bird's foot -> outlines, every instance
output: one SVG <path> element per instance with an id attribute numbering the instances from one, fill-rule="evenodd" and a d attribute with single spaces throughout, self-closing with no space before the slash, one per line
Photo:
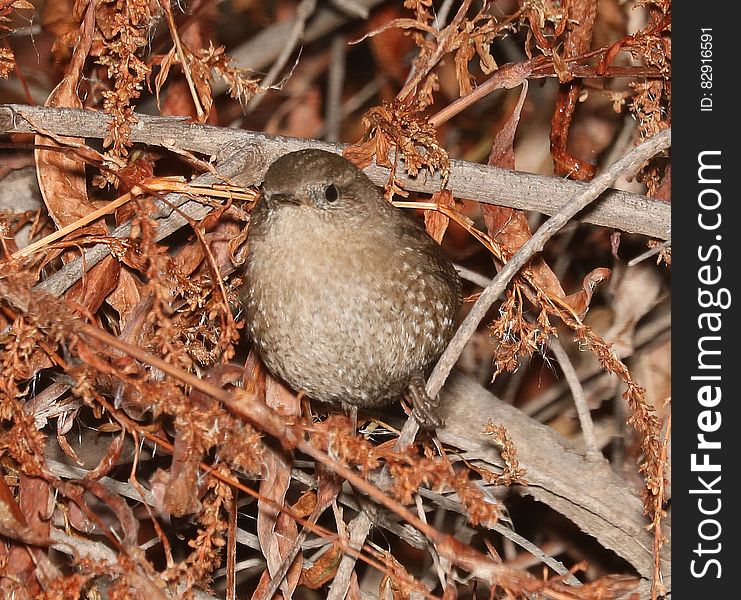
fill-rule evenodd
<path id="1" fill-rule="evenodd" d="M 444 420 L 438 415 L 439 403 L 439 398 L 431 398 L 426 390 L 424 377 L 420 374 L 411 378 L 407 392 L 407 397 L 413 407 L 412 414 L 422 428 L 426 430 L 432 430 L 444 427 Z"/>

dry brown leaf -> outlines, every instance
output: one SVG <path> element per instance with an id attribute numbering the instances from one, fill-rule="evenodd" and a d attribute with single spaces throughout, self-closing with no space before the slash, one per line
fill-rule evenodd
<path id="1" fill-rule="evenodd" d="M 510 255 L 517 251 L 532 235 L 524 211 L 493 205 L 482 205 L 481 208 L 488 233 L 496 243 L 500 244 Z M 528 90 L 527 80 L 525 81 L 517 103 L 512 113 L 495 137 L 489 159 L 489 165 L 510 169 L 515 168 L 513 144 L 522 109 Z M 565 294 L 558 279 L 541 257 L 535 257 L 528 266 L 536 285 L 558 297 L 564 297 Z"/>
<path id="2" fill-rule="evenodd" d="M 79 532 L 90 534 L 96 531 L 96 526 L 79 507 L 75 503 L 71 503 L 68 507 L 67 514 L 70 526 Z"/>
<path id="3" fill-rule="evenodd" d="M 521 82 L 522 88 L 520 95 L 511 115 L 497 133 L 492 144 L 492 148 L 489 155 L 488 164 L 494 166 L 509 169 L 515 169 L 514 141 L 522 110 L 528 91 L 529 85 L 526 79 Z"/>
<path id="4" fill-rule="evenodd" d="M 317 510 L 322 511 L 331 505 L 336 499 L 341 489 L 343 482 L 342 478 L 322 464 L 317 463 L 316 468 L 316 473 L 318 485 Z"/>
<path id="5" fill-rule="evenodd" d="M 30 356 L 25 360 L 23 364 L 19 365 L 17 371 L 18 375 L 24 379 L 32 379 L 40 370 L 48 368 L 54 365 L 54 362 L 44 348 L 38 347 L 32 351 Z"/>
<path id="6" fill-rule="evenodd" d="M 0 597 L 21 600 L 36 600 L 43 593 L 37 575 L 36 565 L 28 546 L 13 541 L 9 538 L 7 543 L 0 544 L 0 560 L 3 566 L 3 575 L 0 579 Z"/>
<path id="7" fill-rule="evenodd" d="M 403 168 L 409 176 L 416 177 L 423 170 L 432 173 L 439 170 L 443 188 L 450 173 L 450 161 L 447 153 L 437 140 L 437 133 L 421 110 L 418 104 L 395 100 L 371 108 L 364 115 L 362 121 L 365 132 L 363 141 L 343 149 L 343 156 L 361 168 L 367 166 L 375 155 L 376 164 L 389 168 L 391 172 L 387 186 L 387 199 L 389 190 L 395 191 L 395 166 L 388 157 L 390 149 L 394 148 L 394 162 L 397 156 L 403 158 Z"/>
<path id="8" fill-rule="evenodd" d="M 563 298 L 582 319 L 586 315 L 595 285 L 610 276 L 609 269 L 602 268 L 596 269 L 586 276 L 583 283 L 583 289 L 567 297 L 556 275 L 541 256 L 536 256 L 527 267 L 532 281 L 536 286 L 555 297 Z M 525 212 L 510 208 L 491 205 L 482 205 L 482 211 L 489 235 L 511 255 L 519 249 L 532 236 Z M 527 91 L 527 81 L 525 81 L 517 104 L 510 117 L 495 137 L 490 155 L 489 164 L 510 169 L 514 168 L 514 159 L 513 142 Z"/>
<path id="9" fill-rule="evenodd" d="M 333 579 L 338 568 L 343 555 L 341 548 L 334 544 L 330 549 L 323 554 L 312 566 L 302 572 L 299 581 L 300 584 L 314 590 L 318 589 Z"/>
<path id="10" fill-rule="evenodd" d="M 236 219 L 228 210 L 218 219 L 212 229 L 207 233 L 206 238 L 217 265 L 221 268 L 233 265 L 232 258 L 233 240 L 241 234 L 244 224 Z"/>
<path id="11" fill-rule="evenodd" d="M 258 500 L 257 531 L 260 546 L 268 566 L 253 597 L 259 598 L 264 586 L 277 571 L 299 533 L 296 523 L 284 513 L 277 512 L 272 504 Z M 266 446 L 263 463 L 264 471 L 259 490 L 261 495 L 279 505 L 284 505 L 286 494 L 290 485 L 292 458 L 288 452 Z M 285 416 L 300 416 L 300 402 L 295 394 L 271 376 L 267 374 L 265 382 L 265 397 L 267 405 Z M 295 589 L 301 572 L 302 555 L 299 551 L 281 586 L 286 599 L 290 597 Z"/>
<path id="12" fill-rule="evenodd" d="M 85 163 L 70 152 L 38 149 L 35 153 L 39 186 L 48 211 L 59 229 L 81 218 L 97 208 L 88 200 L 85 172 Z M 92 43 L 94 20 L 94 3 L 90 3 L 89 7 L 85 14 L 80 39 L 64 77 L 51 93 L 44 105 L 49 107 L 83 108 L 77 93 L 78 86 L 83 75 L 82 71 Z M 86 233 L 101 235 L 107 234 L 106 228 L 101 224 L 94 224 L 84 229 Z M 36 136 L 35 143 L 39 145 L 59 145 L 42 136 Z M 58 138 L 62 140 L 78 141 L 72 138 Z"/>
<path id="13" fill-rule="evenodd" d="M 160 90 L 166 79 L 173 64 L 179 63 L 182 72 L 171 81 L 167 89 L 166 98 L 161 108 L 161 114 L 166 115 L 188 116 L 202 123 L 218 123 L 217 111 L 212 110 L 213 104 L 213 96 L 211 87 L 212 71 L 210 66 L 202 61 L 200 56 L 195 55 L 190 49 L 203 49 L 210 35 L 210 20 L 201 12 L 199 18 L 193 19 L 189 27 L 184 28 L 179 32 L 171 29 L 171 37 L 177 35 L 187 64 L 181 64 L 181 57 L 177 54 L 175 44 L 163 61 L 161 70 L 155 79 L 155 87 L 158 105 Z M 172 12 L 169 6 L 165 6 L 168 21 L 174 24 Z M 192 91 L 184 73 L 187 68 L 193 87 Z M 200 103 L 201 113 L 196 109 L 196 102 Z M 193 98 L 193 91 L 197 97 Z"/>
<path id="14" fill-rule="evenodd" d="M 389 552 L 383 552 L 384 560 L 392 575 L 396 576 L 384 575 L 379 585 L 379 597 L 395 600 L 408 600 L 411 596 L 412 591 L 405 582 L 410 578 L 409 574 L 405 567 L 398 561 L 394 555 Z"/>
<path id="15" fill-rule="evenodd" d="M 154 84 L 155 97 L 158 109 L 162 112 L 161 97 L 161 92 L 163 87 L 169 76 L 169 72 L 174 64 L 178 64 L 178 59 L 174 45 L 170 50 L 161 60 L 159 66 L 159 71 L 155 77 Z M 181 113 L 175 112 L 170 112 L 169 114 L 179 115 Z M 173 111 L 173 107 L 170 105 L 167 111 Z M 190 104 L 189 108 L 192 109 L 193 107 L 192 103 L 188 103 Z M 169 94 L 168 95 L 168 101 L 170 101 Z M 188 114 L 188 111 L 184 114 Z"/>
<path id="16" fill-rule="evenodd" d="M 619 357 L 629 356 L 633 353 L 635 329 L 641 318 L 645 315 L 655 306 L 661 287 L 661 277 L 656 267 L 650 264 L 642 263 L 632 267 L 620 267 L 617 271 L 611 287 L 613 298 L 611 305 L 614 316 L 613 323 L 608 331 L 603 336 L 607 342 L 612 342 L 614 350 Z"/>
<path id="17" fill-rule="evenodd" d="M 112 438 L 106 453 L 101 459 L 96 467 L 86 473 L 85 478 L 91 480 L 98 480 L 102 477 L 109 474 L 119 463 L 120 458 L 124 448 L 124 444 L 126 436 L 126 432 L 122 429 L 120 434 Z"/>
<path id="18" fill-rule="evenodd" d="M 579 318 L 583 319 L 587 312 L 591 301 L 594 290 L 599 283 L 609 278 L 612 270 L 605 268 L 596 268 L 584 277 L 581 290 L 566 297 L 565 302 L 570 305 Z"/>
<path id="19" fill-rule="evenodd" d="M 425 227 L 429 235 L 439 243 L 441 243 L 449 223 L 449 217 L 442 213 L 436 210 L 424 210 L 424 217 Z M 454 208 L 455 202 L 451 191 L 447 189 L 443 189 L 434 193 L 431 198 L 431 202 L 443 207 L 450 208 Z"/>
<path id="20" fill-rule="evenodd" d="M 36 149 L 34 153 L 40 190 L 48 211 L 58 228 L 71 224 L 97 208 L 88 198 L 85 168 L 85 162 L 72 151 Z M 94 6 L 92 1 L 85 12 L 80 37 L 64 77 L 51 93 L 44 105 L 50 107 L 83 108 L 77 90 L 83 75 L 83 68 L 92 44 L 95 21 Z M 97 311 L 107 295 L 117 287 L 120 266 L 117 260 L 109 256 L 91 270 L 85 278 L 68 291 L 67 297 L 92 312 Z M 76 235 L 92 235 L 105 236 L 108 232 L 104 223 L 100 221 L 79 230 Z M 56 142 L 38 134 L 35 139 L 36 145 L 50 145 L 62 148 L 61 143 L 78 141 L 73 138 L 58 137 Z M 68 260 L 72 257 L 71 253 L 63 253 L 63 259 Z"/>
<path id="21" fill-rule="evenodd" d="M 294 514 L 300 517 L 304 518 L 310 515 L 317 508 L 317 495 L 315 491 L 310 490 L 301 495 L 301 496 L 297 502 L 293 504 L 291 508 Z"/>
<path id="22" fill-rule="evenodd" d="M 203 260 L 204 256 L 203 244 L 186 244 L 177 253 L 174 258 L 175 264 L 182 275 L 187 277 L 193 274 Z"/>
<path id="23" fill-rule="evenodd" d="M 133 509 L 128 505 L 124 498 L 96 481 L 78 480 L 73 482 L 66 482 L 58 484 L 60 491 L 81 508 L 88 506 L 83 497 L 82 490 L 91 493 L 101 501 L 103 505 L 114 514 L 121 528 L 121 533 L 116 533 L 126 547 L 136 546 L 139 527 L 139 522 L 134 515 Z M 89 519 L 97 515 L 86 513 Z"/>
<path id="24" fill-rule="evenodd" d="M 141 301 L 140 283 L 134 275 L 130 272 L 128 268 L 122 268 L 119 273 L 118 284 L 116 287 L 106 298 L 107 303 L 119 313 L 119 326 L 122 331 L 124 329 L 132 312 Z"/>
<path id="25" fill-rule="evenodd" d="M 668 164 L 664 173 L 664 175 L 659 184 L 654 191 L 653 195 L 655 198 L 667 201 L 671 201 L 671 164 Z"/>
<path id="26" fill-rule="evenodd" d="M 455 53 L 456 76 L 459 84 L 459 94 L 461 97 L 469 94 L 473 89 L 474 78 L 469 72 L 468 67 L 470 60 L 475 56 L 475 49 L 467 43 L 462 43 Z"/>
<path id="27" fill-rule="evenodd" d="M 65 297 L 71 301 L 85 307 L 90 312 L 96 312 L 105 300 L 118 286 L 121 264 L 115 257 L 109 255 L 87 272 L 84 277 L 68 290 Z"/>
<path id="28" fill-rule="evenodd" d="M 350 582 L 346 596 L 346 600 L 362 600 L 362 596 L 360 590 L 356 571 L 353 571 L 351 577 Z"/>
<path id="29" fill-rule="evenodd" d="M 45 533 L 38 531 L 30 525 L 5 481 L 4 474 L 0 471 L 0 534 L 9 538 L 33 545 L 48 545 L 50 541 Z M 44 482 L 47 495 L 42 497 L 38 496 L 44 492 L 36 487 L 30 478 L 26 478 L 28 492 L 25 496 L 33 496 L 26 511 L 35 516 L 35 520 L 39 523 L 38 510 L 34 506 L 33 501 L 39 501 L 41 506 L 45 507 L 48 496 L 48 485 Z M 46 529 L 49 523 L 45 523 Z"/>
<path id="30" fill-rule="evenodd" d="M 172 462 L 169 472 L 169 480 L 164 491 L 163 506 L 164 510 L 174 516 L 178 517 L 199 512 L 201 505 L 199 498 L 199 489 L 197 484 L 199 468 L 201 458 L 200 454 L 195 454 L 190 440 L 178 435 L 175 440 Z"/>
<path id="31" fill-rule="evenodd" d="M 351 145 L 346 147 L 343 151 L 343 156 L 347 159 L 355 164 L 358 168 L 363 169 L 370 165 L 373 161 L 373 156 L 378 152 L 378 163 L 379 165 L 391 168 L 390 164 L 384 165 L 382 161 L 387 161 L 388 152 L 383 153 L 377 151 L 377 142 L 376 138 L 372 138 L 364 142 Z"/>

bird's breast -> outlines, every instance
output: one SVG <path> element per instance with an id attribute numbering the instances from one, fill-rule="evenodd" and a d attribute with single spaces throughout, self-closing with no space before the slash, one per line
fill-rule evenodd
<path id="1" fill-rule="evenodd" d="M 250 235 L 243 302 L 250 334 L 267 367 L 297 389 L 306 390 L 312 397 L 326 401 L 343 401 L 366 406 L 396 399 L 414 372 L 424 369 L 442 350 L 451 332 L 456 306 L 449 289 L 424 268 L 417 249 L 407 246 L 399 248 L 364 229 L 343 230 L 301 207 L 290 206 L 274 211 Z"/>

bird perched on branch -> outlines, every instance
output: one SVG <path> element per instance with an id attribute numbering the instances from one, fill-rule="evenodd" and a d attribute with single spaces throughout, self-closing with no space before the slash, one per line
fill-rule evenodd
<path id="1" fill-rule="evenodd" d="M 362 171 L 340 155 L 310 148 L 281 156 L 269 167 L 263 185 L 263 193 L 253 210 L 249 229 L 245 281 L 240 297 L 246 313 L 246 326 L 255 348 L 269 370 L 296 390 L 303 390 L 310 398 L 329 403 L 371 408 L 391 403 L 406 395 L 412 402 L 416 419 L 426 428 L 440 426 L 435 403 L 424 390 L 424 375 L 440 356 L 451 337 L 460 303 L 460 278 L 443 251 L 419 224 L 384 199 L 380 191 Z"/>

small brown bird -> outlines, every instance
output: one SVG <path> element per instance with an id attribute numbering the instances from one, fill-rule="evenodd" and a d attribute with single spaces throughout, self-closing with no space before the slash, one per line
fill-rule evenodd
<path id="1" fill-rule="evenodd" d="M 294 388 L 319 401 L 368 408 L 384 405 L 400 399 L 405 394 L 413 401 L 415 418 L 425 427 L 440 426 L 435 404 L 424 391 L 424 375 L 441 354 L 454 331 L 454 321 L 461 302 L 459 276 L 437 243 L 418 224 L 388 202 L 363 172 L 340 155 L 314 149 L 288 153 L 271 164 L 264 179 L 263 192 L 251 215 L 245 283 L 240 295 L 246 314 L 246 327 L 267 369 Z"/>

